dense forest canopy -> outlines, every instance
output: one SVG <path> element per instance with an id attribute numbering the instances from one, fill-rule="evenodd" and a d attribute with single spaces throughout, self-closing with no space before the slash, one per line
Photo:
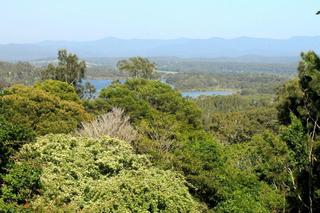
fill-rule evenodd
<path id="1" fill-rule="evenodd" d="M 119 76 L 125 77 L 126 81 L 115 81 L 109 86 L 101 90 L 96 98 L 88 98 L 93 91 L 91 87 L 81 87 L 81 82 L 89 71 L 76 55 L 61 50 L 58 64 L 52 64 L 39 70 L 29 64 L 6 64 L 0 74 L 4 77 L 0 94 L 0 187 L 0 209 L 5 212 L 28 212 L 32 211 L 67 212 L 225 212 L 316 212 L 320 210 L 320 166 L 319 111 L 320 59 L 314 52 L 302 53 L 297 75 L 253 72 L 211 73 L 169 73 L 159 75 L 175 86 L 154 79 L 155 64 L 147 59 L 137 58 L 119 63 Z M 238 94 L 227 96 L 202 96 L 196 99 L 184 98 L 179 91 L 186 89 L 211 89 L 220 88 L 238 90 Z M 131 77 L 121 74 L 120 70 L 129 72 Z M 28 67 L 21 71 L 19 66 Z"/>

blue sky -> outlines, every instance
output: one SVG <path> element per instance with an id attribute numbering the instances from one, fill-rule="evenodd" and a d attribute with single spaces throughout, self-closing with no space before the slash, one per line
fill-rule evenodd
<path id="1" fill-rule="evenodd" d="M 0 21 L 0 43 L 35 42 L 45 40 L 73 40 L 77 41 L 94 40 L 106 37 L 133 38 L 159 38 L 166 39 L 183 37 L 198 38 L 218 37 L 231 38 L 242 36 L 277 38 L 285 38 L 304 35 L 320 35 L 320 16 L 316 16 L 315 12 L 320 9 L 320 0 L 3 0 L 1 4 Z"/>

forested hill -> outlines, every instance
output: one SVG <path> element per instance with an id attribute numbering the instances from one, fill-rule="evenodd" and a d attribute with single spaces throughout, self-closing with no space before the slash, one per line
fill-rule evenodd
<path id="1" fill-rule="evenodd" d="M 206 58 L 219 57 L 262 56 L 273 57 L 297 57 L 302 51 L 314 50 L 319 53 L 320 41 L 320 37 L 293 37 L 289 39 L 274 39 L 258 38 L 240 37 L 233 39 L 212 38 L 206 39 L 192 39 L 184 38 L 168 40 L 146 39 L 129 39 L 107 38 L 99 40 L 82 42 L 60 41 L 48 41 L 30 44 L 10 44 L 0 45 L 0 60 L 29 60 L 43 58 L 53 58 L 59 48 L 65 48 L 77 53 L 83 57 L 126 57 L 138 55 L 149 57 L 162 56 L 189 57 L 204 57 Z"/>

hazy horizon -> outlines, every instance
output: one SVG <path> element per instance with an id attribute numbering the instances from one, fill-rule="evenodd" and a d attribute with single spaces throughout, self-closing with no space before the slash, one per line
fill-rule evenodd
<path id="1" fill-rule="evenodd" d="M 164 0 L 160 2 L 141 0 L 134 1 L 124 0 L 109 2 L 94 0 L 88 2 L 72 0 L 68 1 L 57 0 L 53 2 L 34 0 L 24 1 L 13 0 L 2 3 L 2 12 L 0 22 L 2 29 L 0 36 L 0 44 L 19 43 L 35 43 L 43 41 L 89 41 L 102 39 L 108 37 L 114 37 L 124 39 L 161 39 L 165 40 L 181 38 L 204 39 L 215 37 L 228 39 L 240 37 L 283 39 L 299 36 L 320 36 L 320 28 L 316 28 L 320 22 L 320 16 L 315 15 L 316 11 L 320 9 L 320 2 L 315 0 L 306 1 L 294 0 L 284 0 L 280 2 L 275 0 L 257 2 L 250 0 L 232 0 L 220 1 L 216 0 L 186 1 L 178 0 L 174 1 Z"/>
<path id="2" fill-rule="evenodd" d="M 231 40 L 245 38 L 254 39 L 258 39 L 279 40 L 289 40 L 295 38 L 316 38 L 320 37 L 320 33 L 319 35 L 294 35 L 289 37 L 281 38 L 263 37 L 245 36 L 229 37 L 231 38 L 225 37 L 221 37 L 213 36 L 205 38 L 188 37 L 180 36 L 182 37 L 168 38 L 125 38 L 110 36 L 99 38 L 87 40 L 44 40 L 25 42 L 18 42 L 0 43 L 0 45 L 22 44 L 36 44 L 46 42 L 80 42 L 78 43 L 87 42 L 98 41 L 110 39 L 115 39 L 127 41 L 139 40 L 143 40 L 147 41 L 149 40 L 168 41 L 184 39 L 191 40 L 205 40 L 216 39 Z"/>

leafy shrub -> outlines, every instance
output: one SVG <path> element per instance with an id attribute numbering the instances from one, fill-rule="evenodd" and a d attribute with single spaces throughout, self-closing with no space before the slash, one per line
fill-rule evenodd
<path id="1" fill-rule="evenodd" d="M 3 179 L 3 184 L 1 188 L 1 200 L 5 202 L 8 206 L 12 206 L 19 207 L 19 205 L 27 205 L 35 195 L 39 193 L 41 182 L 40 184 L 40 180 L 41 168 L 36 163 L 28 160 L 24 160 L 12 166 L 9 170 L 8 174 L 5 175 Z"/>
<path id="2" fill-rule="evenodd" d="M 41 82 L 36 82 L 38 83 L 34 84 L 34 88 L 38 89 L 43 90 L 53 95 L 58 97 L 62 100 L 79 102 L 81 100 L 80 99 L 74 87 L 66 82 L 59 81 L 55 80 L 48 80 Z"/>
<path id="3" fill-rule="evenodd" d="M 22 124 L 27 127 L 33 129 L 37 135 L 43 135 L 49 133 L 68 133 L 74 130 L 81 122 L 90 118 L 90 116 L 85 111 L 82 105 L 76 102 L 63 100 L 60 98 L 43 90 L 38 88 L 40 86 L 31 87 L 19 85 L 14 85 L 4 91 L 2 96 L 0 96 L 0 111 L 7 120 L 14 124 Z"/>
<path id="4" fill-rule="evenodd" d="M 132 147 L 126 142 L 119 140 L 106 137 L 99 139 L 92 139 L 81 137 L 74 137 L 66 135 L 48 135 L 38 139 L 36 143 L 26 145 L 22 148 L 17 157 L 19 159 L 16 163 L 17 167 L 23 166 L 23 162 L 32 160 L 41 170 L 41 174 L 39 178 L 41 186 L 40 194 L 32 199 L 29 204 L 31 209 L 35 211 L 62 211 L 60 210 L 91 212 L 131 212 L 140 211 L 159 212 L 163 211 L 178 212 L 197 212 L 198 205 L 193 199 L 189 193 L 182 176 L 176 173 L 169 171 L 165 171 L 152 167 L 146 156 L 134 154 Z M 23 181 L 21 184 L 28 183 L 21 187 L 30 186 L 29 182 Z M 14 176 L 11 172 L 9 175 Z M 26 197 L 30 197 L 28 193 Z M 9 185 L 5 188 L 10 188 Z"/>
<path id="5" fill-rule="evenodd" d="M 10 160 L 10 157 L 25 143 L 31 141 L 34 137 L 35 136 L 33 131 L 29 128 L 25 127 L 21 125 L 15 125 L 9 122 L 4 118 L 0 115 L 0 154 L 1 152 L 0 159 L 0 173 L 6 172 L 5 171 L 6 167 Z"/>
<path id="6" fill-rule="evenodd" d="M 182 121 L 194 127 L 199 127 L 201 123 L 200 116 L 200 110 L 191 102 L 182 97 L 180 93 L 174 90 L 168 85 L 158 81 L 138 79 L 132 79 L 123 84 L 117 83 L 112 84 L 110 87 L 101 90 L 99 97 L 92 106 L 101 111 L 105 110 L 109 111 L 111 108 L 116 107 L 124 109 L 134 122 L 143 118 L 149 118 L 151 114 L 155 111 L 174 115 L 178 121 Z"/>

